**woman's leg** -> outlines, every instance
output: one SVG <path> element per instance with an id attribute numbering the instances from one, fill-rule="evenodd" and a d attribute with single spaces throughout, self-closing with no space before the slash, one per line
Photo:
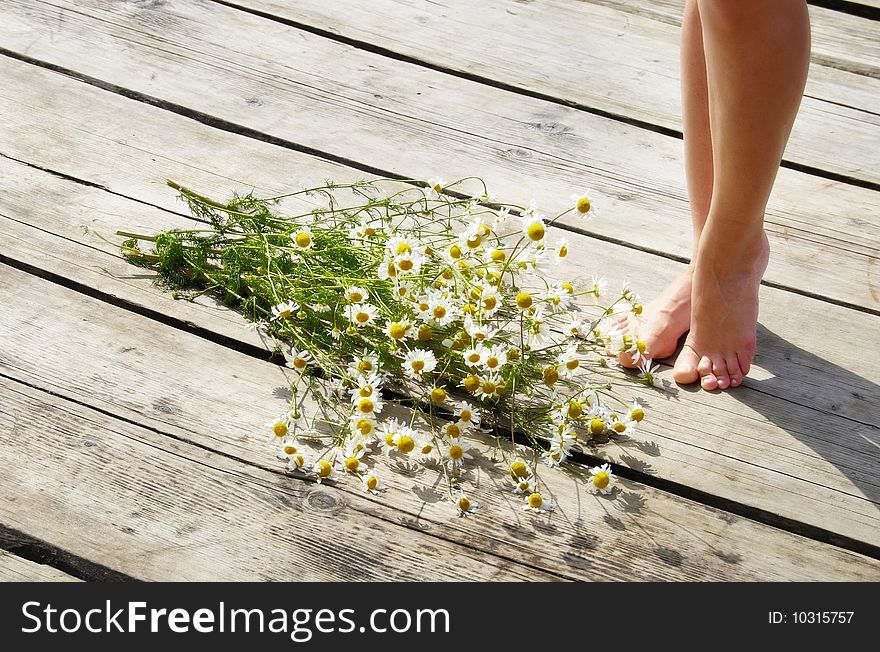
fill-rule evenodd
<path id="1" fill-rule="evenodd" d="M 636 324 L 634 318 L 629 318 L 624 328 L 646 342 L 649 357 L 660 359 L 673 355 L 679 339 L 690 327 L 692 276 L 700 236 L 708 215 L 712 194 L 713 175 L 712 144 L 710 133 L 708 89 L 699 10 L 696 0 L 687 0 L 682 22 L 681 37 L 681 75 L 682 117 L 684 136 L 684 161 L 693 230 L 692 263 L 645 307 L 642 324 Z M 621 354 L 620 361 L 624 366 L 633 367 L 638 363 L 628 354 Z"/>
<path id="2" fill-rule="evenodd" d="M 803 92 L 809 63 L 810 41 L 809 19 L 805 0 L 698 0 L 706 62 L 713 161 L 713 188 L 710 209 L 698 245 L 694 267 L 690 334 L 675 366 L 674 377 L 680 383 L 700 382 L 705 390 L 739 385 L 749 370 L 755 347 L 759 284 L 767 264 L 769 249 L 763 227 L 764 211 Z"/>

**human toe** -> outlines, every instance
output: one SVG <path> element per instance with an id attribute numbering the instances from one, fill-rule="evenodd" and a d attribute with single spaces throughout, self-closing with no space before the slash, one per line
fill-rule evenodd
<path id="1" fill-rule="evenodd" d="M 701 387 L 704 389 L 710 391 L 718 388 L 718 380 L 713 371 L 713 364 L 711 360 L 708 356 L 703 356 L 698 363 L 697 368 L 700 377 Z"/>
<path id="2" fill-rule="evenodd" d="M 719 356 L 719 357 L 713 359 L 712 365 L 713 367 L 713 373 L 717 380 L 717 384 L 718 388 L 723 390 L 728 388 L 730 385 L 730 377 L 728 368 L 724 358 Z"/>
<path id="3" fill-rule="evenodd" d="M 699 379 L 699 373 L 697 368 L 697 364 L 699 359 L 696 353 L 690 346 L 686 344 L 679 355 L 673 371 L 673 377 L 676 382 L 680 384 L 691 384 L 695 382 Z"/>
<path id="4" fill-rule="evenodd" d="M 734 354 L 726 357 L 726 364 L 730 380 L 730 387 L 737 387 L 742 384 L 743 375 L 738 362 L 737 356 Z"/>

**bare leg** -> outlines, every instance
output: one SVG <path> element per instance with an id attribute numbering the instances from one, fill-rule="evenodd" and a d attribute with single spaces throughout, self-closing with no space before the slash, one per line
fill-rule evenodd
<path id="1" fill-rule="evenodd" d="M 679 339 L 690 327 L 691 312 L 692 276 L 700 237 L 708 215 L 712 196 L 713 178 L 712 143 L 710 133 L 708 92 L 702 31 L 697 0 L 687 0 L 682 22 L 681 37 L 681 74 L 682 116 L 684 136 L 684 161 L 693 230 L 692 263 L 645 307 L 642 324 L 637 324 L 632 317 L 617 324 L 646 342 L 648 356 L 659 359 L 668 357 L 674 353 Z M 624 366 L 633 367 L 637 364 L 630 354 L 621 354 L 620 361 Z"/>
<path id="2" fill-rule="evenodd" d="M 694 265 L 690 334 L 675 366 L 674 377 L 680 384 L 700 381 L 703 388 L 709 390 L 739 385 L 749 370 L 755 347 L 759 285 L 768 261 L 769 249 L 763 227 L 764 212 L 803 92 L 809 63 L 810 41 L 809 17 L 804 0 L 698 0 L 707 66 L 710 123 L 714 168 L 713 192 L 708 217 L 700 237 Z"/>

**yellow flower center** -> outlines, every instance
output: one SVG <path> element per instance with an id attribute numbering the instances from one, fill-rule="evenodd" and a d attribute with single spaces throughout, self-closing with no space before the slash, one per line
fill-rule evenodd
<path id="1" fill-rule="evenodd" d="M 595 486 L 600 489 L 604 489 L 608 486 L 610 482 L 610 478 L 607 472 L 601 471 L 592 476 L 592 480 Z"/>
<path id="2" fill-rule="evenodd" d="M 375 476 L 369 476 L 366 481 L 366 485 L 368 489 L 372 490 L 376 490 L 379 484 L 379 479 Z"/>
<path id="3" fill-rule="evenodd" d="M 447 392 L 442 388 L 438 387 L 433 389 L 432 390 L 430 396 L 432 402 L 439 404 L 444 402 L 447 397 Z"/>
<path id="4" fill-rule="evenodd" d="M 360 303 L 364 301 L 364 295 L 357 291 L 353 291 L 349 294 L 349 298 L 352 303 Z"/>
<path id="5" fill-rule="evenodd" d="M 457 259 L 461 258 L 462 254 L 461 249 L 458 244 L 453 244 L 449 249 L 449 254 L 453 259 Z"/>
<path id="6" fill-rule="evenodd" d="M 356 425 L 357 430 L 364 436 L 369 435 L 373 430 L 373 424 L 370 420 L 366 419 L 360 419 Z"/>
<path id="7" fill-rule="evenodd" d="M 404 258 L 398 262 L 398 267 L 403 271 L 409 271 L 413 268 L 414 264 L 412 260 L 407 258 Z"/>
<path id="8" fill-rule="evenodd" d="M 288 432 L 288 426 L 283 422 L 278 421 L 273 426 L 273 431 L 276 437 L 281 438 L 285 437 Z"/>
<path id="9" fill-rule="evenodd" d="M 370 318 L 370 314 L 364 311 L 360 311 L 356 313 L 355 318 L 357 322 L 362 324 L 368 322 Z"/>
<path id="10" fill-rule="evenodd" d="M 317 468 L 316 472 L 319 477 L 324 478 L 329 477 L 332 472 L 332 466 L 328 461 L 324 460 L 319 460 L 317 464 Z"/>
<path id="11" fill-rule="evenodd" d="M 363 232 L 365 236 L 371 236 L 375 235 L 376 231 L 376 229 L 372 227 L 366 226 L 368 227 L 364 227 Z"/>
<path id="12" fill-rule="evenodd" d="M 433 317 L 438 320 L 442 319 L 447 315 L 447 310 L 445 306 L 441 305 L 438 305 L 433 308 L 432 313 Z"/>
<path id="13" fill-rule="evenodd" d="M 466 512 L 471 508 L 471 501 L 466 497 L 462 496 L 457 502 L 458 506 L 461 511 Z"/>
<path id="14" fill-rule="evenodd" d="M 279 317 L 283 319 L 285 319 L 289 318 L 292 313 L 292 309 L 286 308 L 279 311 Z"/>
<path id="15" fill-rule="evenodd" d="M 482 238 L 479 234 L 475 234 L 466 240 L 467 247 L 470 249 L 475 249 L 482 244 Z"/>
<path id="16" fill-rule="evenodd" d="M 478 377 L 474 375 L 468 375 L 463 382 L 463 387 L 468 391 L 472 393 L 476 391 L 480 386 L 480 381 Z"/>
<path id="17" fill-rule="evenodd" d="M 497 388 L 497 384 L 493 381 L 487 380 L 482 383 L 482 389 L 483 393 L 487 394 L 487 395 L 496 393 Z"/>
<path id="18" fill-rule="evenodd" d="M 644 340 L 638 339 L 636 342 L 636 346 L 638 350 L 641 354 L 645 354 L 647 347 L 646 343 Z"/>
<path id="19" fill-rule="evenodd" d="M 632 305 L 632 310 L 634 314 L 638 315 L 642 314 L 643 310 L 643 306 L 639 303 L 636 303 Z"/>
<path id="20" fill-rule="evenodd" d="M 478 352 L 474 351 L 475 352 L 471 352 L 468 356 L 468 362 L 475 364 L 479 362 L 481 357 L 481 356 Z"/>
<path id="21" fill-rule="evenodd" d="M 545 227 L 540 223 L 534 223 L 529 225 L 527 229 L 527 235 L 531 241 L 537 242 L 543 239 L 545 235 Z"/>
<path id="22" fill-rule="evenodd" d="M 424 445 L 421 449 L 421 453 L 426 455 L 430 453 L 433 449 L 433 445 L 429 443 Z"/>
<path id="23" fill-rule="evenodd" d="M 296 245 L 302 248 L 307 248 L 311 245 L 312 240 L 311 236 L 306 232 L 298 232 L 295 237 L 295 241 Z"/>
<path id="24" fill-rule="evenodd" d="M 569 403 L 567 412 L 570 419 L 576 419 L 583 415 L 583 406 L 581 402 L 576 400 L 573 400 Z"/>
<path id="25" fill-rule="evenodd" d="M 577 359 L 571 359 L 567 361 L 566 361 L 565 365 L 568 370 L 571 371 L 575 370 L 579 365 L 579 360 Z"/>
<path id="26" fill-rule="evenodd" d="M 305 457 L 300 453 L 298 453 L 293 456 L 292 461 L 297 468 L 302 468 L 305 464 Z"/>
<path id="27" fill-rule="evenodd" d="M 362 373 L 368 373 L 373 370 L 373 365 L 370 361 L 366 360 L 362 360 L 357 364 L 358 370 Z"/>
<path id="28" fill-rule="evenodd" d="M 358 458 L 354 456 L 351 456 L 345 459 L 344 465 L 347 471 L 352 472 L 356 472 L 360 466 L 360 462 Z"/>
<path id="29" fill-rule="evenodd" d="M 406 454 L 411 452 L 415 447 L 415 442 L 413 438 L 407 435 L 401 435 L 397 441 L 397 449 L 401 452 Z"/>
<path id="30" fill-rule="evenodd" d="M 492 355 L 487 358 L 486 362 L 486 366 L 491 369 L 494 369 L 499 366 L 500 362 L 496 356 Z"/>
<path id="31" fill-rule="evenodd" d="M 285 455 L 294 455 L 297 451 L 297 449 L 295 445 L 291 444 L 287 444 L 283 447 L 283 451 Z"/>
<path id="32" fill-rule="evenodd" d="M 458 438 L 461 434 L 461 430 L 459 426 L 455 424 L 448 424 L 446 428 L 446 434 L 451 438 Z"/>
<path id="33" fill-rule="evenodd" d="M 450 447 L 449 451 L 449 455 L 450 459 L 454 460 L 458 460 L 462 458 L 464 454 L 463 448 L 459 444 L 455 444 Z"/>
<path id="34" fill-rule="evenodd" d="M 418 330 L 417 337 L 419 341 L 429 341 L 433 338 L 433 333 L 430 327 L 423 323 Z"/>
<path id="35" fill-rule="evenodd" d="M 370 414 L 374 411 L 375 407 L 373 401 L 369 398 L 361 398 L 358 404 L 358 408 L 361 413 L 366 414 Z"/>
<path id="36" fill-rule="evenodd" d="M 508 350 L 506 355 L 507 355 L 508 360 L 513 361 L 518 360 L 520 356 L 520 352 L 518 348 L 513 347 Z"/>
<path id="37" fill-rule="evenodd" d="M 558 370 L 555 366 L 551 366 L 544 369 L 542 375 L 544 383 L 548 385 L 552 385 L 559 381 L 559 375 Z"/>
<path id="38" fill-rule="evenodd" d="M 460 413 L 459 417 L 462 422 L 468 423 L 472 420 L 473 414 L 471 410 L 465 407 Z"/>
<path id="39" fill-rule="evenodd" d="M 490 295 L 483 300 L 483 308 L 486 310 L 493 310 L 497 305 L 497 298 Z"/>
<path id="40" fill-rule="evenodd" d="M 301 370 L 307 366 L 307 361 L 303 358 L 298 356 L 294 359 L 293 364 L 296 369 Z"/>
<path id="41" fill-rule="evenodd" d="M 498 262 L 502 262 L 506 259 L 506 255 L 504 251 L 499 249 L 496 249 L 491 252 L 490 256 L 493 261 Z"/>
<path id="42" fill-rule="evenodd" d="M 521 480 L 517 485 L 517 487 L 520 492 L 524 492 L 530 489 L 530 482 L 527 480 Z"/>
<path id="43" fill-rule="evenodd" d="M 390 277 L 396 277 L 397 275 L 397 269 L 393 261 L 389 263 L 388 264 L 386 268 L 387 275 Z"/>
<path id="44" fill-rule="evenodd" d="M 390 337 L 396 340 L 399 340 L 405 337 L 407 329 L 405 325 L 399 322 L 394 322 L 389 326 L 388 333 Z"/>
<path id="45" fill-rule="evenodd" d="M 586 197 L 580 197 L 577 202 L 577 210 L 581 213 L 585 214 L 589 212 L 591 208 L 591 204 L 590 200 Z"/>
<path id="46" fill-rule="evenodd" d="M 574 294 L 574 290 L 573 285 L 569 282 L 563 282 L 561 285 L 562 289 L 564 289 L 569 295 Z"/>
<path id="47" fill-rule="evenodd" d="M 535 509 L 539 509 L 543 504 L 543 500 L 542 496 L 538 493 L 531 493 L 528 498 L 528 503 L 529 507 Z"/>
<path id="48" fill-rule="evenodd" d="M 430 306 L 427 302 L 420 302 L 418 305 L 419 310 L 424 312 L 428 310 Z"/>
<path id="49" fill-rule="evenodd" d="M 532 306 L 533 302 L 532 296 L 527 292 L 520 292 L 516 297 L 516 303 L 518 307 L 524 310 L 529 308 Z"/>
<path id="50" fill-rule="evenodd" d="M 612 428 L 618 433 L 623 433 L 626 429 L 626 424 L 620 421 L 618 421 L 613 424 Z"/>
<path id="51" fill-rule="evenodd" d="M 630 416 L 635 422 L 640 422 L 644 419 L 645 415 L 643 408 L 639 407 L 634 409 L 630 411 Z"/>
<path id="52" fill-rule="evenodd" d="M 359 387 L 358 393 L 360 397 L 370 397 L 373 393 L 374 389 L 372 385 L 367 384 Z"/>
<path id="53" fill-rule="evenodd" d="M 409 254 L 412 252 L 412 248 L 407 242 L 402 242 L 397 245 L 396 250 L 396 254 L 400 255 L 405 254 Z"/>
<path id="54" fill-rule="evenodd" d="M 440 194 L 443 188 L 441 184 L 437 183 L 436 183 L 432 186 L 432 190 L 437 193 Z"/>
<path id="55" fill-rule="evenodd" d="M 509 471 L 511 476 L 515 478 L 524 478 L 528 476 L 528 470 L 527 466 L 525 462 L 521 460 L 518 460 L 513 462 L 510 466 Z"/>
<path id="56" fill-rule="evenodd" d="M 394 441 L 394 439 L 396 435 L 396 433 L 392 432 L 387 432 L 384 439 L 386 445 L 393 447 L 395 446 Z"/>
<path id="57" fill-rule="evenodd" d="M 605 424 L 603 420 L 599 418 L 593 418 L 590 423 L 589 427 L 591 434 L 597 435 L 603 433 L 605 429 Z"/>
<path id="58" fill-rule="evenodd" d="M 454 277 L 454 273 L 452 269 L 448 268 L 445 268 L 441 274 L 441 277 L 446 280 L 452 280 Z"/>
<path id="59" fill-rule="evenodd" d="M 412 370 L 416 372 L 420 372 L 424 369 L 425 365 L 425 361 L 420 359 L 416 359 L 411 362 L 411 366 Z"/>
<path id="60" fill-rule="evenodd" d="M 466 303 L 462 308 L 462 312 L 466 314 L 473 314 L 476 308 L 476 306 L 472 303 Z"/>

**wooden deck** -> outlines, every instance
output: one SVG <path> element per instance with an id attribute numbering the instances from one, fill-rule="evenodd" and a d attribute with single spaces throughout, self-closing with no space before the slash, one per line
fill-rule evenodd
<path id="1" fill-rule="evenodd" d="M 758 354 L 750 378 L 736 391 L 709 393 L 687 388 L 634 392 L 651 407 L 651 418 L 633 439 L 597 449 L 630 478 L 616 500 L 597 499 L 561 470 L 545 478 L 558 506 L 550 518 L 530 519 L 484 475 L 476 497 L 485 507 L 480 518 L 458 519 L 426 475 L 387 474 L 392 490 L 377 499 L 350 485 L 323 486 L 286 476 L 261 434 L 264 422 L 285 409 L 284 378 L 238 315 L 205 298 L 194 303 L 175 301 L 94 235 L 124 228 L 145 233 L 190 223 L 165 178 L 223 197 L 234 191 L 282 192 L 324 180 L 349 181 L 382 174 L 411 178 L 480 176 L 501 196 L 526 201 L 534 196 L 551 213 L 582 187 L 596 189 L 604 215 L 588 224 L 564 223 L 578 257 L 567 269 L 576 280 L 600 272 L 616 282 L 628 277 L 643 296 L 651 296 L 686 263 L 690 242 L 679 124 L 678 37 L 682 0 L 641 3 L 624 0 L 377 0 L 367 3 L 350 0 L 5 0 L 0 7 L 0 543 L 0 580 L 63 580 L 131 577 L 152 580 L 880 580 L 880 6 L 863 1 L 867 17 L 812 5 L 813 61 L 803 105 L 766 216 L 773 255 L 761 293 Z"/>

